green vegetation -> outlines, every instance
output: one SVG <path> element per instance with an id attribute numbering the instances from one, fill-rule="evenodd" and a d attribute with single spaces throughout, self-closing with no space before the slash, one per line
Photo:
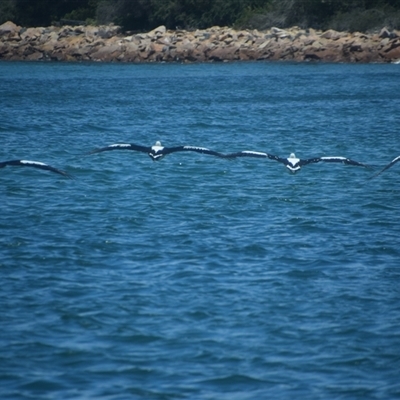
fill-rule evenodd
<path id="1" fill-rule="evenodd" d="M 48 26 L 55 23 L 72 22 L 84 22 L 88 24 L 103 24 L 114 23 L 120 25 L 126 30 L 149 30 L 159 25 L 165 25 L 170 29 L 180 28 L 185 29 L 207 28 L 214 25 L 225 26 L 233 26 L 237 28 L 248 28 L 267 29 L 273 26 L 283 28 L 297 25 L 303 28 L 330 29 L 353 31 L 367 31 L 376 30 L 385 26 L 394 29 L 400 29 L 400 0 L 0 0 L 0 23 L 10 20 L 22 26 Z"/>

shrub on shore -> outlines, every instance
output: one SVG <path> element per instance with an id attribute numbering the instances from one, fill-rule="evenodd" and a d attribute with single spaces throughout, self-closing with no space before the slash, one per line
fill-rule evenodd
<path id="1" fill-rule="evenodd" d="M 160 25 L 164 25 L 169 29 L 202 29 L 216 25 L 223 26 L 233 26 L 237 28 L 252 28 L 263 30 L 273 27 L 286 28 L 292 26 L 298 26 L 302 28 L 329 29 L 352 32 L 357 31 L 364 32 L 381 29 L 384 25 L 392 29 L 400 29 L 400 0 L 134 0 L 28 0 L 0 0 L 0 24 L 8 20 L 12 20 L 19 25 L 27 27 L 48 26 L 56 22 L 76 20 L 84 21 L 88 24 L 107 24 L 112 23 L 122 26 L 123 30 L 142 31 L 150 30 Z"/>

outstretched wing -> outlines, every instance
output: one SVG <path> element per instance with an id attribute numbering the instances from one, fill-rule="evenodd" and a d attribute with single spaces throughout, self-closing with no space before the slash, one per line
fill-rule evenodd
<path id="1" fill-rule="evenodd" d="M 163 151 L 164 155 L 169 154 L 175 152 L 191 151 L 199 153 L 211 155 L 224 158 L 226 156 L 223 154 L 203 147 L 189 146 L 177 146 L 179 147 L 164 148 Z"/>
<path id="2" fill-rule="evenodd" d="M 66 172 L 53 167 L 44 163 L 36 161 L 22 160 L 12 160 L 8 161 L 0 162 L 0 168 L 4 168 L 6 166 L 26 166 L 40 169 L 47 170 L 60 174 L 67 177 L 71 179 L 72 177 L 71 175 Z"/>
<path id="3" fill-rule="evenodd" d="M 321 159 L 321 161 L 330 162 L 340 162 L 349 165 L 359 166 L 369 168 L 369 166 L 363 163 L 358 162 L 345 157 L 320 157 Z"/>
<path id="4" fill-rule="evenodd" d="M 399 156 L 395 158 L 387 165 L 381 170 L 377 173 L 373 175 L 370 179 L 371 179 L 379 175 L 383 172 L 391 167 L 396 163 L 399 161 L 400 161 L 400 156 Z"/>
<path id="5" fill-rule="evenodd" d="M 98 149 L 96 149 L 86 154 L 88 154 L 88 155 L 102 152 L 106 151 L 117 150 L 130 150 L 143 152 L 148 153 L 151 151 L 151 147 L 147 147 L 139 145 L 134 144 L 116 143 L 117 144 L 112 144 L 108 146 Z"/>
<path id="6" fill-rule="evenodd" d="M 305 165 L 310 163 L 325 162 L 330 162 L 343 163 L 349 165 L 359 166 L 368 168 L 369 166 L 363 163 L 358 162 L 345 157 L 338 156 L 336 157 L 320 157 L 303 160 L 301 160 L 300 165 Z"/>
<path id="7" fill-rule="evenodd" d="M 239 157 L 245 157 L 264 158 L 268 158 L 271 156 L 268 154 L 263 152 L 249 151 L 242 151 L 240 152 L 227 154 L 223 156 L 226 158 L 231 158 L 231 159 Z"/>

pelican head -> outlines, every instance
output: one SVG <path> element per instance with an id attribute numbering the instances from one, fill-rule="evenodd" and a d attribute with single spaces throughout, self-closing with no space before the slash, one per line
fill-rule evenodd
<path id="1" fill-rule="evenodd" d="M 160 141 L 156 141 L 155 144 L 155 146 L 161 147 L 162 146 Z"/>
<path id="2" fill-rule="evenodd" d="M 290 153 L 289 158 L 291 159 L 296 158 L 295 153 Z"/>

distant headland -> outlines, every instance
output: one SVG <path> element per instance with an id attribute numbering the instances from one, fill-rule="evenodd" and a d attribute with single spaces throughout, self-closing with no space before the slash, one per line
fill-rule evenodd
<path id="1" fill-rule="evenodd" d="M 260 60 L 306 62 L 310 61 L 356 63 L 400 63 L 400 31 L 384 28 L 375 34 L 339 32 L 332 30 L 321 31 L 296 27 L 286 29 L 272 28 L 266 31 L 250 30 L 235 30 L 231 28 L 214 26 L 207 29 L 190 31 L 186 30 L 167 30 L 165 26 L 161 26 L 149 32 L 137 33 L 122 33 L 120 27 L 113 25 L 99 26 L 73 25 L 29 28 L 23 28 L 9 21 L 0 25 L 0 60 L 17 61 L 68 61 L 119 62 L 145 63 L 150 62 L 186 62 L 239 61 Z"/>

